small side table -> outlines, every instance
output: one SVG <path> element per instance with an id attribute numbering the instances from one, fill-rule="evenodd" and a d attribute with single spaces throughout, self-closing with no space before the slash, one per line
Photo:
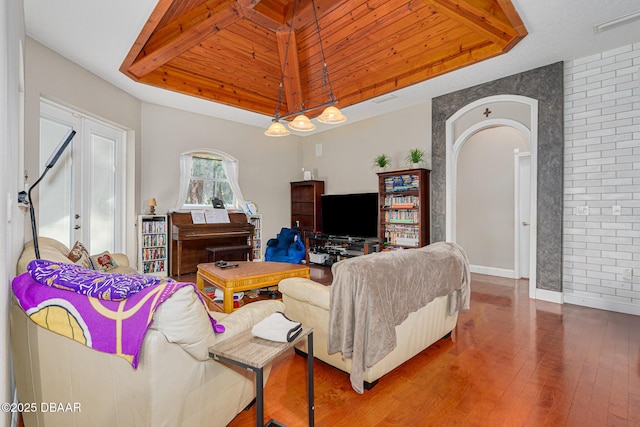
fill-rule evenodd
<path id="1" fill-rule="evenodd" d="M 299 341 L 306 336 L 308 352 L 307 361 L 308 425 L 314 427 L 314 397 L 313 374 L 313 328 L 303 327 L 303 331 L 294 341 L 286 343 L 271 341 L 253 336 L 249 330 L 209 348 L 209 356 L 215 360 L 241 367 L 253 371 L 256 376 L 256 426 L 260 427 L 271 426 L 284 426 L 273 419 L 264 424 L 264 405 L 263 370 L 266 365 L 290 349 Z"/>

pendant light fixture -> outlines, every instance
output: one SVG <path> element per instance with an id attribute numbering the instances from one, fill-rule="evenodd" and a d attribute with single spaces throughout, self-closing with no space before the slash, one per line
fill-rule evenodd
<path id="1" fill-rule="evenodd" d="M 275 137 L 286 136 L 290 134 L 290 131 L 283 126 L 279 121 L 274 121 L 270 126 L 265 132 L 265 135 Z"/>
<path id="2" fill-rule="evenodd" d="M 293 25 L 296 5 L 299 0 L 294 0 L 291 18 L 291 24 L 289 28 L 289 34 L 286 45 L 284 61 L 282 63 L 282 69 L 277 102 L 272 125 L 265 131 L 265 135 L 276 137 L 289 135 L 290 133 L 279 121 L 295 117 L 288 125 L 290 129 L 302 132 L 306 132 L 313 131 L 316 127 L 304 113 L 325 108 L 321 115 L 317 118 L 319 122 L 326 124 L 337 124 L 346 121 L 346 118 L 335 105 L 339 102 L 334 96 L 327 69 L 326 60 L 321 37 L 319 24 L 314 0 L 311 0 L 311 5 L 322 58 L 322 75 L 323 87 L 328 89 L 329 93 L 327 102 L 311 107 L 305 108 L 305 103 L 311 103 L 311 101 L 303 101 L 300 110 L 291 113 L 281 117 L 279 113 L 279 108 L 282 102 L 282 97 L 285 73 L 285 67 L 287 63 L 287 57 L 293 31 Z"/>
<path id="3" fill-rule="evenodd" d="M 300 114 L 294 118 L 292 122 L 289 123 L 289 128 L 294 130 L 306 132 L 314 130 L 316 127 L 305 114 Z"/>

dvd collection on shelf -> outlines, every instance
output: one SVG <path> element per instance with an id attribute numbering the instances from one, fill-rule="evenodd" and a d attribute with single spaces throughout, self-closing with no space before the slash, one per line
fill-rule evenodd
<path id="1" fill-rule="evenodd" d="M 141 215 L 139 218 L 140 229 L 139 246 L 139 271 L 144 274 L 166 275 L 167 271 L 167 257 L 168 253 L 167 240 L 167 218 L 163 215 Z"/>
<path id="2" fill-rule="evenodd" d="M 415 225 L 395 224 L 385 225 L 384 237 L 384 241 L 388 244 L 415 247 L 419 246 L 419 227 Z"/>
<path id="3" fill-rule="evenodd" d="M 392 210 L 390 211 L 385 211 L 385 222 L 395 224 L 415 224 L 419 223 L 419 218 L 418 211 L 414 210 L 410 211 L 402 210 Z"/>
<path id="4" fill-rule="evenodd" d="M 165 260 L 155 260 L 151 261 L 145 261 L 143 264 L 143 273 L 145 274 L 163 272 L 165 271 Z"/>
<path id="5" fill-rule="evenodd" d="M 254 226 L 253 247 L 253 261 L 262 261 L 263 256 L 262 247 L 262 240 L 261 236 L 262 224 L 262 218 L 261 214 L 252 214 L 249 219 L 250 223 Z"/>
<path id="6" fill-rule="evenodd" d="M 384 200 L 384 206 L 390 208 L 395 208 L 399 209 L 401 208 L 406 209 L 410 208 L 419 207 L 419 197 L 415 196 L 409 196 L 400 195 L 396 196 L 386 196 Z"/>
<path id="7" fill-rule="evenodd" d="M 379 190 L 382 197 L 380 201 L 380 237 L 383 250 L 393 250 L 405 247 L 410 248 L 428 244 L 428 217 L 424 217 L 428 205 L 428 189 L 423 186 L 428 185 L 428 170 L 420 169 L 412 170 L 402 171 L 379 174 Z"/>
<path id="8" fill-rule="evenodd" d="M 404 175 L 398 175 L 390 177 L 385 178 L 384 185 L 385 183 L 385 192 L 400 192 L 404 191 L 417 190 L 420 184 L 419 176 L 412 174 L 408 174 Z"/>

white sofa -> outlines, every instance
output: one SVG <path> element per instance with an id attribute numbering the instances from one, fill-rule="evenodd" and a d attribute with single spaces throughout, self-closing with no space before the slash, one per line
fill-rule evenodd
<path id="1" fill-rule="evenodd" d="M 74 263 L 68 257 L 70 250 L 66 245 L 54 239 L 41 236 L 38 239 L 38 246 L 41 259 L 57 262 L 70 263 Z M 25 246 L 17 264 L 16 273 L 20 274 L 26 271 L 28 263 L 36 258 L 33 241 L 29 241 Z M 111 253 L 112 257 L 119 266 L 108 271 L 111 273 L 117 273 L 128 274 L 137 273 L 136 269 L 129 265 L 129 260 L 126 254 L 120 253 Z"/>
<path id="2" fill-rule="evenodd" d="M 426 248 L 367 255 L 343 261 L 333 265 L 334 283 L 329 287 L 308 279 L 294 278 L 284 280 L 278 285 L 285 305 L 285 314 L 291 319 L 299 321 L 314 329 L 314 356 L 323 361 L 345 372 L 352 373 L 353 369 L 353 362 L 351 358 L 345 358 L 341 352 L 329 353 L 329 328 L 332 308 L 332 292 L 335 292 L 336 276 L 346 270 L 357 275 L 368 269 L 367 263 L 372 261 L 386 271 L 386 276 L 381 276 L 380 280 L 384 281 L 393 276 L 409 277 L 409 273 L 402 269 L 402 261 L 412 257 L 419 257 L 433 248 Z M 409 314 L 406 319 L 395 327 L 397 344 L 394 349 L 374 365 L 365 367 L 362 379 L 364 388 L 370 388 L 383 376 L 440 339 L 448 335 L 455 328 L 459 311 L 451 309 L 453 305 L 459 306 L 458 301 L 452 304 L 452 298 L 460 298 L 460 294 L 452 293 L 435 298 L 425 306 Z M 452 278 L 452 286 L 466 293 L 463 297 L 467 302 L 461 305 L 468 306 L 469 280 L 468 260 L 462 250 L 458 262 L 460 269 Z M 351 379 L 354 390 L 362 393 L 362 385 L 354 382 L 353 374 Z M 307 353 L 305 341 L 297 345 L 298 350 Z"/>
<path id="3" fill-rule="evenodd" d="M 211 345 L 239 334 L 274 312 L 285 310 L 282 302 L 273 300 L 256 302 L 246 305 L 230 314 L 212 313 L 213 317 L 227 329 L 221 334 L 214 334 L 206 310 L 195 292 L 195 287 L 183 287 L 159 306 L 154 315 L 154 320 L 143 341 L 137 369 L 133 369 L 130 363 L 118 356 L 100 352 L 39 326 L 30 319 L 18 304 L 14 296 L 10 310 L 10 332 L 14 371 L 19 401 L 23 404 L 35 404 L 37 411 L 23 412 L 24 426 L 146 426 L 150 427 L 165 426 L 225 426 L 255 398 L 255 375 L 247 370 L 223 364 L 209 358 L 208 350 Z M 49 403 L 71 405 L 70 410 L 60 411 L 40 410 Z M 21 261 L 27 261 L 32 247 L 27 247 Z M 264 383 L 269 378 L 270 366 L 264 371 Z M 45 260 L 45 251 L 40 252 Z M 73 410 L 78 404 L 80 410 Z"/>

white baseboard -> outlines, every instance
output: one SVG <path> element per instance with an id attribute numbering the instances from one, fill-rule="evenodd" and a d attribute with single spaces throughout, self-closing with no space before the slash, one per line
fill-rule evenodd
<path id="1" fill-rule="evenodd" d="M 566 303 L 589 307 L 599 309 L 635 315 L 640 315 L 640 305 L 636 305 L 618 302 L 608 301 L 596 298 L 567 293 L 564 296 L 564 302 Z"/>
<path id="2" fill-rule="evenodd" d="M 480 266 L 474 265 L 470 265 L 470 272 L 475 273 L 489 275 L 500 277 L 509 278 L 515 279 L 515 271 L 512 269 L 505 269 L 493 267 Z"/>
<path id="3" fill-rule="evenodd" d="M 540 289 L 536 288 L 535 293 L 535 299 L 554 303 L 561 304 L 566 301 L 562 292 Z"/>
<path id="4" fill-rule="evenodd" d="M 511 269 L 506 269 L 474 265 L 470 265 L 470 269 L 472 273 L 484 274 L 489 275 L 513 279 L 518 279 L 515 274 L 515 270 Z M 559 304 L 563 304 L 563 293 L 561 292 L 542 289 L 536 289 L 533 298 L 539 300 L 551 302 Z"/>

